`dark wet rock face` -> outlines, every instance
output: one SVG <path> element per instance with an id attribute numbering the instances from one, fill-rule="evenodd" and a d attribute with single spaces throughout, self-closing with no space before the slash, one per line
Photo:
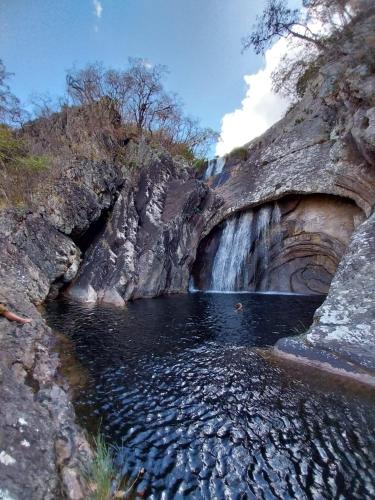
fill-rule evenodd
<path id="1" fill-rule="evenodd" d="M 101 161 L 95 162 L 83 159 L 72 163 L 65 171 L 63 178 L 56 183 L 53 194 L 47 197 L 44 207 L 40 210 L 42 214 L 57 229 L 68 235 L 77 236 L 88 230 L 91 224 L 99 218 L 103 211 L 112 207 L 115 196 L 123 181 L 123 175 L 120 167 L 110 161 Z"/>
<path id="2" fill-rule="evenodd" d="M 165 156 L 160 159 L 154 159 L 131 180 L 127 180 L 122 188 L 107 224 L 102 234 L 86 253 L 84 262 L 73 284 L 68 291 L 69 296 L 83 301 L 111 303 L 122 306 L 126 300 L 144 297 L 151 297 L 165 293 L 175 293 L 186 292 L 191 268 L 195 258 L 195 254 L 203 227 L 208 216 L 221 202 L 203 184 L 197 180 L 191 170 Z"/>
<path id="3" fill-rule="evenodd" d="M 0 275 L 2 287 L 7 285 L 11 288 L 21 289 L 33 303 L 41 303 L 47 296 L 52 282 L 69 282 L 76 274 L 80 261 L 80 251 L 70 238 L 60 232 L 50 223 L 38 214 L 26 213 L 24 211 L 8 210 L 0 213 L 0 248 L 1 260 Z"/>

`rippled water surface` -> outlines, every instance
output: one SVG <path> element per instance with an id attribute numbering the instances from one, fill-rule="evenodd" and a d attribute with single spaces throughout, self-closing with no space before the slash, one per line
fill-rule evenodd
<path id="1" fill-rule="evenodd" d="M 305 498 L 374 498 L 375 474 L 374 428 L 374 393 L 364 388 L 320 372 L 260 355 L 257 348 L 272 345 L 277 339 L 309 324 L 322 299 L 302 296 L 193 294 L 184 296 L 137 301 L 123 310 L 101 307 L 91 307 L 63 301 L 48 304 L 46 314 L 50 325 L 71 337 L 78 358 L 89 376 L 86 385 L 78 391 L 76 408 L 84 425 L 92 429 L 97 416 L 102 419 L 102 428 L 110 442 L 122 446 L 119 458 L 125 475 L 135 476 L 142 466 L 146 472 L 136 491 L 150 498 L 244 499 Z M 235 313 L 232 306 L 240 300 L 244 306 L 242 313 Z"/>

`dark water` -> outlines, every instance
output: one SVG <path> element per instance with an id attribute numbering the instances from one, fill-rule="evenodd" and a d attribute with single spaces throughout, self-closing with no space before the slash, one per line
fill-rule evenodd
<path id="1" fill-rule="evenodd" d="M 76 408 L 84 425 L 92 429 L 94 415 L 102 419 L 102 429 L 111 443 L 123 446 L 119 458 L 125 475 L 135 476 L 142 466 L 146 472 L 137 490 L 150 498 L 174 499 L 183 498 L 209 499 L 374 498 L 375 471 L 374 428 L 374 395 L 365 389 L 318 371 L 265 359 L 253 348 L 271 345 L 278 339 L 311 322 L 312 314 L 322 299 L 314 297 L 258 295 L 194 295 L 144 300 L 129 304 L 126 310 L 84 306 L 66 302 L 56 302 L 48 305 L 46 313 L 50 325 L 70 336 L 73 341 L 78 358 L 89 373 L 89 382 L 78 394 Z M 244 305 L 243 313 L 235 313 L 232 306 L 240 300 Z"/>

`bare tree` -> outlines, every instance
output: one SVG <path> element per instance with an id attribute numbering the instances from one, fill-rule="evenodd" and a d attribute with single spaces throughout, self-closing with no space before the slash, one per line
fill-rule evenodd
<path id="1" fill-rule="evenodd" d="M 317 64 L 319 53 L 315 48 L 304 44 L 299 44 L 298 48 L 295 46 L 285 54 L 281 58 L 276 68 L 271 74 L 272 86 L 272 90 L 276 93 L 288 98 L 292 101 L 296 101 L 303 96 L 305 89 L 304 84 L 306 77 L 312 77 L 318 66 Z"/>
<path id="2" fill-rule="evenodd" d="M 184 150 L 200 156 L 208 149 L 217 136 L 211 129 L 202 128 L 198 121 L 184 115 L 182 102 L 176 94 L 166 91 L 163 84 L 163 80 L 167 73 L 167 67 L 160 65 L 151 65 L 139 58 L 130 58 L 128 66 L 125 70 L 104 69 L 101 63 L 91 64 L 80 70 L 74 69 L 69 71 L 66 79 L 68 94 L 73 104 L 86 105 L 99 101 L 115 106 L 122 119 L 123 124 L 134 127 L 138 135 L 146 134 L 174 151 Z"/>
<path id="3" fill-rule="evenodd" d="M 262 15 L 257 17 L 257 22 L 250 34 L 242 40 L 244 51 L 252 46 L 257 54 L 263 54 L 275 39 L 282 38 L 296 39 L 306 44 L 312 45 L 320 52 L 325 49 L 327 40 L 355 18 L 360 9 L 360 3 L 356 4 L 350 0 L 303 0 L 303 9 L 292 9 L 288 7 L 287 0 L 268 0 Z M 315 30 L 311 27 L 314 23 L 324 27 L 322 29 Z"/>
<path id="4" fill-rule="evenodd" d="M 25 116 L 24 112 L 21 108 L 19 99 L 11 92 L 7 81 L 11 75 L 11 74 L 7 72 L 2 60 L 0 58 L 0 123 L 13 124 L 21 124 Z"/>
<path id="5" fill-rule="evenodd" d="M 103 84 L 104 82 L 104 70 L 101 63 L 96 62 L 96 63 L 87 65 L 86 67 L 80 70 L 73 69 L 68 72 L 66 77 L 67 89 L 69 97 L 71 98 L 74 104 L 84 105 L 89 104 L 98 100 L 105 95 L 106 91 Z"/>
<path id="6" fill-rule="evenodd" d="M 151 132 L 157 127 L 158 123 L 162 123 L 176 112 L 178 105 L 173 94 L 167 94 L 164 90 L 162 80 L 167 72 L 166 66 L 158 65 L 153 66 L 148 64 L 143 60 L 138 58 L 129 58 L 129 68 L 127 72 L 127 76 L 130 90 L 127 105 L 127 109 L 130 120 L 135 123 L 139 131 L 146 130 Z"/>
<path id="7" fill-rule="evenodd" d="M 257 16 L 257 23 L 249 36 L 243 39 L 243 50 L 253 47 L 257 54 L 263 54 L 270 46 L 274 40 L 281 37 L 285 38 L 292 37 L 313 44 L 320 50 L 324 49 L 324 45 L 319 35 L 312 32 L 303 18 L 300 9 L 290 9 L 287 5 L 286 0 L 269 0 L 261 16 Z"/>
<path id="8" fill-rule="evenodd" d="M 257 22 L 249 36 L 243 39 L 243 50 L 253 47 L 257 54 L 263 54 L 276 39 L 285 38 L 289 40 L 289 52 L 283 56 L 278 66 L 272 75 L 273 90 L 295 100 L 303 95 L 306 80 L 314 75 L 317 68 L 317 62 L 320 55 L 329 51 L 337 53 L 341 51 L 340 35 L 344 29 L 350 29 L 350 25 L 363 8 L 363 4 L 366 0 L 355 2 L 351 0 L 303 0 L 303 9 L 292 9 L 288 7 L 287 0 L 268 0 L 262 15 L 257 17 Z"/>

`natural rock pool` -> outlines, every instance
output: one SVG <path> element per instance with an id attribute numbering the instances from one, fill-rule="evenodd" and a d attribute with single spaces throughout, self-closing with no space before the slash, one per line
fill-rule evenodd
<path id="1" fill-rule="evenodd" d="M 135 477 L 143 466 L 146 472 L 136 490 L 149 498 L 245 499 L 302 498 L 371 498 L 375 493 L 375 437 L 374 392 L 364 387 L 310 368 L 276 360 L 257 349 L 273 345 L 278 338 L 295 333 L 311 323 L 313 314 L 322 301 L 320 297 L 248 294 L 196 294 L 130 302 L 126 309 L 82 305 L 66 301 L 50 302 L 46 308 L 46 317 L 51 327 L 68 335 L 73 343 L 76 356 L 89 376 L 86 385 L 77 388 L 76 409 L 82 424 L 94 432 L 99 419 L 102 419 L 102 429 L 109 442 L 120 446 L 119 460 L 124 474 Z M 241 313 L 234 312 L 234 304 L 240 301 L 244 307 Z"/>

